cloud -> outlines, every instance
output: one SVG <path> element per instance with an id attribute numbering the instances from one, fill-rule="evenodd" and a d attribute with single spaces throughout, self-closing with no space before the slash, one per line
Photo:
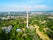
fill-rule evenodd
<path id="1" fill-rule="evenodd" d="M 0 11 L 24 11 L 28 10 L 28 11 L 32 10 L 36 11 L 34 10 L 51 10 L 53 7 L 49 7 L 46 5 L 32 5 L 34 6 L 30 5 L 19 5 L 15 4 L 17 5 L 13 4 L 8 4 L 10 5 L 6 5 L 0 6 Z"/>
<path id="2" fill-rule="evenodd" d="M 40 9 L 44 8 L 43 9 L 48 7 L 45 5 L 36 5 L 32 7 L 35 8 L 40 8 L 38 9 L 42 8 Z"/>
<path id="3" fill-rule="evenodd" d="M 33 3 L 38 4 L 43 2 L 43 0 L 29 0 L 28 3 L 35 4 Z"/>

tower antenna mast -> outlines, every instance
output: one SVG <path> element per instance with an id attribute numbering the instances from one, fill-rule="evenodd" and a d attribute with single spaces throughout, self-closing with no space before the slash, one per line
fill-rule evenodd
<path id="1" fill-rule="evenodd" d="M 26 7 L 27 19 L 27 26 L 25 27 L 29 28 L 28 20 L 30 19 L 28 19 L 29 17 L 28 13 L 29 9 L 30 8 Z"/>

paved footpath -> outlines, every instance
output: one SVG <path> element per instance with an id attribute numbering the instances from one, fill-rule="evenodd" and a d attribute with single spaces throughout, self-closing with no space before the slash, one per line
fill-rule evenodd
<path id="1" fill-rule="evenodd" d="M 36 32 L 42 40 L 50 40 L 50 38 L 46 35 L 48 34 L 44 34 L 46 33 L 40 31 L 39 28 L 39 26 L 35 25 L 34 29 L 35 28 L 36 28 Z"/>

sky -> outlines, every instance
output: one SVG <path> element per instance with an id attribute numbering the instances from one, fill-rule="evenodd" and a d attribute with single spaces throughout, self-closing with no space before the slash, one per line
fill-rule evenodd
<path id="1" fill-rule="evenodd" d="M 34 11 L 47 10 L 53 10 L 53 0 L 0 0 L 0 11 Z"/>

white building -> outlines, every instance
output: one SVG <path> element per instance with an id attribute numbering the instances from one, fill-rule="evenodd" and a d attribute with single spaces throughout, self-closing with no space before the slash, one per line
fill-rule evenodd
<path id="1" fill-rule="evenodd" d="M 11 25 L 7 27 L 2 27 L 2 30 L 6 32 L 7 33 L 11 31 L 12 27 Z"/>

